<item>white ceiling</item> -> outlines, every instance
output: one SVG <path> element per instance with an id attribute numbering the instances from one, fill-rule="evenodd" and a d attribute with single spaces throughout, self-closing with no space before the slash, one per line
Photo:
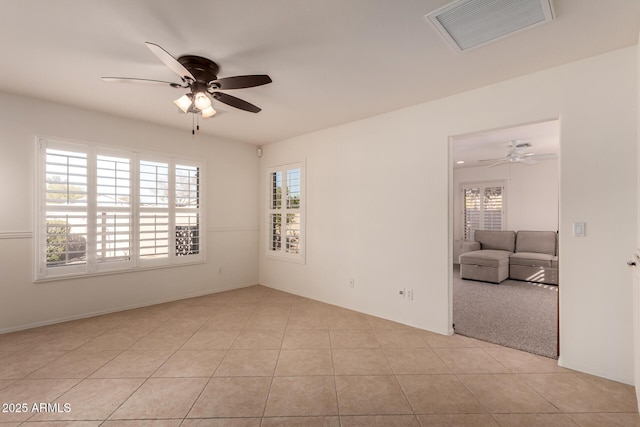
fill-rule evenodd
<path id="1" fill-rule="evenodd" d="M 551 120 L 543 122 L 527 124 L 503 129 L 492 130 L 466 135 L 457 136 L 452 138 L 454 168 L 487 167 L 498 161 L 483 162 L 479 160 L 488 160 L 503 159 L 510 149 L 510 141 L 528 142 L 531 146 L 524 149 L 525 153 L 534 155 L 534 160 L 559 158 L 560 150 L 560 120 Z M 530 165 L 523 164 L 517 166 L 528 167 Z M 461 160 L 464 164 L 457 164 Z"/>
<path id="2" fill-rule="evenodd" d="M 263 144 L 421 103 L 637 43 L 640 30 L 640 0 L 554 0 L 554 21 L 506 39 L 460 54 L 453 52 L 423 15 L 447 4 L 450 0 L 124 0 L 0 0 L 0 91 L 45 99 L 90 109 L 191 130 L 191 116 L 179 114 L 171 101 L 182 95 L 182 90 L 157 86 L 105 83 L 99 77 L 112 76 L 168 80 L 176 78 L 143 44 L 147 41 L 159 44 L 175 57 L 190 53 L 211 58 L 221 66 L 219 77 L 247 74 L 270 74 L 273 84 L 229 92 L 263 108 L 258 115 L 223 106 L 226 113 L 202 122 L 201 132 L 234 140 Z"/>

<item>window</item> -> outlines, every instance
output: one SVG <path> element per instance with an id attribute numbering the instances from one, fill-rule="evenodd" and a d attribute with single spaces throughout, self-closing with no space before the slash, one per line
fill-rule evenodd
<path id="1" fill-rule="evenodd" d="M 505 187 L 503 182 L 492 182 L 488 183 L 462 184 L 463 208 L 463 219 L 464 241 L 474 241 L 474 234 L 476 230 L 503 230 L 505 214 L 504 208 L 505 204 Z"/>
<path id="2" fill-rule="evenodd" d="M 200 229 L 202 221 L 201 180 L 202 167 L 200 162 L 119 150 L 91 145 L 39 139 L 38 216 L 36 243 L 37 280 L 158 266 L 174 265 L 183 262 L 199 262 L 204 261 Z"/>
<path id="3" fill-rule="evenodd" d="M 268 173 L 268 218 L 267 255 L 298 262 L 304 262 L 304 169 L 301 163 L 269 168 Z"/>

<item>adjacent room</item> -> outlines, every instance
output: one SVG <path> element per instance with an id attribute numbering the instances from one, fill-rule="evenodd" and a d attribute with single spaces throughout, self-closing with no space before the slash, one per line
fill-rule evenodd
<path id="1" fill-rule="evenodd" d="M 619 0 L 433 0 L 221 1 L 0 0 L 0 181 L 0 425 L 326 426 L 531 425 L 634 425 L 638 423 L 639 346 L 638 155 L 640 56 L 640 2 Z M 513 232 L 516 240 L 495 283 L 465 276 L 470 264 L 454 267 L 483 233 Z M 458 279 L 500 293 L 516 283 L 535 287 L 551 296 L 551 318 L 496 296 L 497 311 L 482 311 L 487 293 L 475 289 L 461 309 Z M 536 247 L 517 238 L 523 232 L 549 232 L 557 242 L 553 263 L 533 275 L 529 263 L 507 270 L 513 256 Z M 471 202 L 482 192 L 492 202 L 501 193 L 505 208 L 479 208 L 489 221 L 476 224 Z M 540 352 L 529 333 L 544 323 L 554 348 Z M 491 333 L 512 332 L 518 344 L 469 330 L 489 320 Z M 513 323 L 494 316 L 511 311 L 522 317 Z M 458 160 L 467 149 L 481 155 Z M 542 308 L 530 298 L 528 308 Z"/>
<path id="2" fill-rule="evenodd" d="M 557 235 L 559 215 L 559 181 L 560 123 L 558 119 L 542 122 L 452 137 L 453 155 L 451 166 L 453 170 L 453 213 L 451 218 L 453 231 L 453 322 L 456 333 L 553 358 L 558 358 L 558 267 L 551 268 L 554 262 L 559 264 Z M 498 246 L 478 247 L 475 233 L 480 230 L 488 230 L 487 237 L 505 235 L 511 238 L 510 254 L 517 252 L 530 254 L 523 258 L 519 255 L 512 257 L 515 263 L 520 257 L 521 261 L 515 268 L 491 252 L 490 258 L 475 258 L 486 253 L 473 250 L 496 250 Z M 505 262 L 502 275 L 486 274 L 501 259 Z M 461 262 L 466 263 L 461 273 Z M 531 238 L 528 246 L 526 236 Z"/>

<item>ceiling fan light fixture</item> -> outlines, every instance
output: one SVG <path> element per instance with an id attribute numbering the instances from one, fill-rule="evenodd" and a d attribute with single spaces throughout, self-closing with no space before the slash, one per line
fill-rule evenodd
<path id="1" fill-rule="evenodd" d="M 173 101 L 176 106 L 178 106 L 179 109 L 185 113 L 187 113 L 192 104 L 192 98 L 191 94 L 186 94 L 184 95 L 178 99 Z"/>
<path id="2" fill-rule="evenodd" d="M 203 118 L 208 118 L 213 116 L 218 112 L 211 106 L 209 106 L 209 107 L 202 110 L 202 114 Z"/>
<path id="3" fill-rule="evenodd" d="M 219 65 L 207 58 L 193 55 L 185 55 L 175 58 L 169 53 L 157 44 L 147 42 L 146 45 L 157 58 L 180 77 L 182 83 L 146 79 L 114 77 L 103 77 L 102 81 L 113 82 L 131 82 L 166 85 L 173 88 L 188 89 L 188 93 L 173 101 L 176 106 L 184 113 L 193 113 L 193 124 L 192 135 L 199 129 L 199 113 L 204 118 L 208 118 L 218 114 L 211 104 L 213 99 L 238 109 L 254 113 L 261 112 L 260 108 L 248 102 L 217 90 L 242 89 L 264 85 L 273 82 L 268 75 L 244 75 L 222 78 L 218 78 Z"/>
<path id="4" fill-rule="evenodd" d="M 195 94 L 195 99 L 194 101 L 195 107 L 202 111 L 203 111 L 211 107 L 211 101 L 209 97 L 203 92 L 199 92 Z"/>

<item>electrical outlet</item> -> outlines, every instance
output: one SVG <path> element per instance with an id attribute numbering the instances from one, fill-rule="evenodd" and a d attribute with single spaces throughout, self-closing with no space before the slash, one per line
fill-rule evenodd
<path id="1" fill-rule="evenodd" d="M 413 289 L 410 289 L 406 291 L 406 299 L 411 300 L 413 300 Z"/>
<path id="2" fill-rule="evenodd" d="M 355 284 L 355 280 L 354 278 L 350 278 L 348 282 L 348 286 L 351 288 L 354 288 Z"/>
<path id="3" fill-rule="evenodd" d="M 405 289 L 400 289 L 398 293 L 399 293 L 400 297 L 404 299 L 405 297 L 406 299 L 406 293 Z"/>

